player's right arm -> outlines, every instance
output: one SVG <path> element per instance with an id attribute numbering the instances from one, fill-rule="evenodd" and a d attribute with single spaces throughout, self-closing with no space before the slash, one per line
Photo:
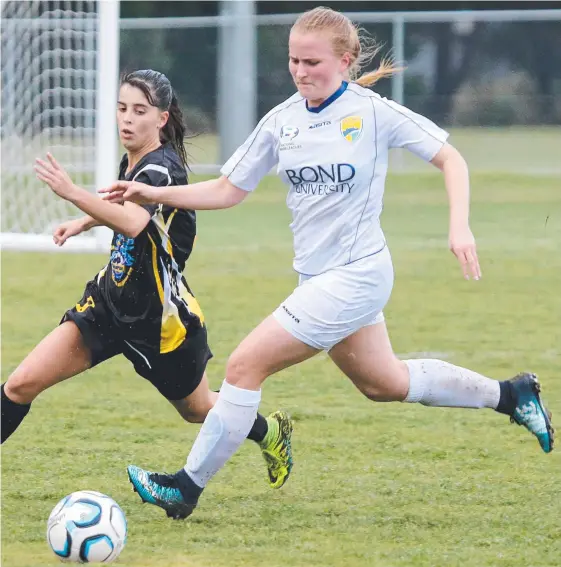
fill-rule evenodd
<path id="1" fill-rule="evenodd" d="M 243 201 L 249 193 L 255 189 L 260 181 L 278 162 L 278 146 L 275 134 L 275 118 L 279 111 L 276 107 L 264 117 L 247 139 L 236 151 L 221 169 L 221 177 L 184 186 L 153 187 L 132 181 L 117 181 L 107 188 L 99 190 L 105 200 L 114 201 L 132 201 L 138 204 L 151 204 L 158 203 L 178 208 L 196 210 L 224 209 L 232 207 Z"/>
<path id="2" fill-rule="evenodd" d="M 111 202 L 130 201 L 140 204 L 152 204 L 159 203 L 180 209 L 202 210 L 223 209 L 232 207 L 244 200 L 248 192 L 236 186 L 224 175 L 218 178 L 189 185 L 179 186 L 155 187 L 134 181 L 117 181 L 107 188 L 99 191 L 105 194 L 103 198 Z"/>

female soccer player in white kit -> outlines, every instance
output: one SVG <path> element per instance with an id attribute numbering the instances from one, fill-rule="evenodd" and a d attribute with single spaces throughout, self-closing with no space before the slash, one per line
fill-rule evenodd
<path id="1" fill-rule="evenodd" d="M 469 227 L 469 179 L 465 160 L 447 141 L 448 134 L 427 119 L 365 88 L 397 70 L 385 62 L 379 69 L 354 80 L 365 58 L 371 58 L 373 47 L 362 47 L 358 32 L 347 16 L 322 6 L 301 15 L 292 28 L 289 41 L 289 69 L 299 92 L 270 111 L 222 168 L 220 178 L 183 187 L 154 188 L 133 182 L 118 182 L 105 190 L 107 199 L 126 199 L 141 203 L 157 202 L 190 209 L 223 209 L 239 204 L 274 166 L 288 189 L 287 204 L 291 211 L 295 253 L 294 268 L 300 274 L 298 287 L 280 306 L 242 341 L 229 359 L 219 399 L 205 421 L 183 469 L 162 483 L 162 476 L 130 465 L 128 475 L 143 499 L 168 507 L 175 502 L 183 517 L 192 512 L 205 485 L 245 440 L 259 406 L 261 385 L 268 376 L 311 357 L 323 349 L 363 394 L 374 401 L 400 401 L 440 407 L 493 408 L 534 433 L 545 453 L 553 449 L 553 430 L 549 415 L 540 398 L 536 375 L 524 373 L 511 380 L 500 382 L 443 361 L 431 359 L 400 360 L 393 354 L 382 311 L 390 296 L 394 277 L 390 254 L 379 222 L 390 148 L 405 148 L 442 170 L 450 204 L 449 244 L 462 266 L 465 277 L 481 278 L 474 238 Z"/>

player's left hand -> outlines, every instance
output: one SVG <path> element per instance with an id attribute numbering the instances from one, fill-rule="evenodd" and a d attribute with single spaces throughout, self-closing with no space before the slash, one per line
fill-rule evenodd
<path id="1" fill-rule="evenodd" d="M 51 189 L 59 196 L 65 199 L 69 199 L 75 191 L 76 187 L 67 173 L 58 163 L 50 153 L 47 153 L 48 162 L 36 157 L 34 169 L 38 178 L 48 184 Z"/>
<path id="2" fill-rule="evenodd" d="M 477 255 L 475 239 L 469 226 L 464 226 L 460 227 L 452 225 L 450 228 L 449 239 L 449 247 L 452 252 L 460 262 L 463 274 L 465 279 L 470 279 L 470 273 L 474 280 L 479 280 L 482 276 Z"/>

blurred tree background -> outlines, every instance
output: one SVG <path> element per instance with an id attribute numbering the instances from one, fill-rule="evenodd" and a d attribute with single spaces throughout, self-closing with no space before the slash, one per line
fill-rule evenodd
<path id="1" fill-rule="evenodd" d="M 405 78 L 405 104 L 445 125 L 561 124 L 561 21 L 548 22 L 487 22 L 406 24 L 405 58 L 408 68 Z M 192 128 L 197 131 L 214 129 L 216 109 L 218 29 L 212 27 L 177 29 L 123 30 L 121 34 L 121 70 L 152 67 L 168 74 L 189 113 Z M 292 94 L 294 89 L 287 67 L 287 40 L 290 26 L 271 25 L 258 27 L 258 70 L 259 116 Z M 417 2 L 340 1 L 323 4 L 347 12 L 369 12 L 442 10 L 539 9 L 561 7 L 561 2 Z M 210 16 L 219 14 L 219 2 L 178 2 L 170 1 L 148 2 L 138 0 L 121 2 L 121 18 L 187 16 Z M 318 6 L 319 2 L 299 1 L 257 1 L 256 8 L 258 14 L 297 13 Z M 391 24 L 362 25 L 387 47 L 382 54 L 391 48 Z M 390 81 L 384 81 L 375 89 L 384 96 L 390 96 Z"/>

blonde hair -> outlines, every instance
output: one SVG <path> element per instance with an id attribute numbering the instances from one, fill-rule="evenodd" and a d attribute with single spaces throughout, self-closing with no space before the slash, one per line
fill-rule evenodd
<path id="1" fill-rule="evenodd" d="M 361 69 L 370 63 L 382 48 L 366 31 L 356 26 L 348 17 L 341 13 L 326 7 L 321 6 L 315 8 L 300 15 L 291 29 L 306 32 L 320 32 L 325 31 L 329 32 L 334 52 L 339 58 L 348 52 L 352 60 L 348 70 L 348 79 L 364 87 L 370 87 L 382 78 L 389 77 L 404 70 L 403 66 L 398 65 L 391 56 L 383 57 L 379 67 L 375 70 L 361 75 Z"/>

